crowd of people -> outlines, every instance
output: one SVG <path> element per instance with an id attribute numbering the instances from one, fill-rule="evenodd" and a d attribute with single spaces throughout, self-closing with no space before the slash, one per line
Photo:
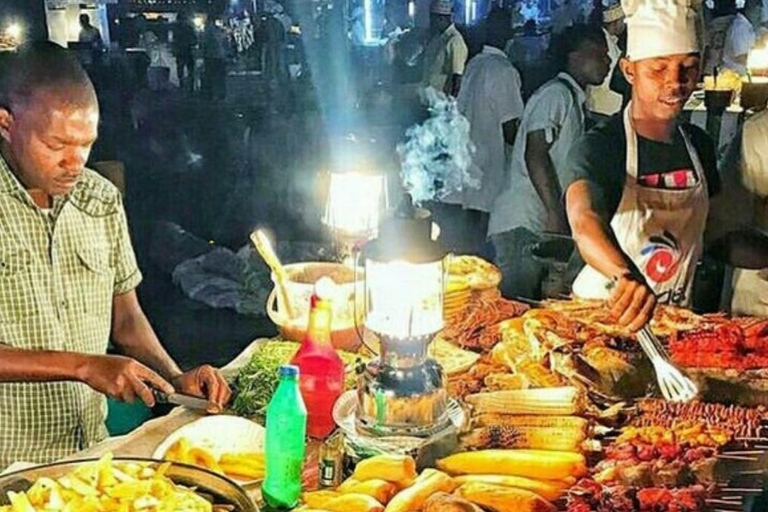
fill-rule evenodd
<path id="1" fill-rule="evenodd" d="M 732 226 L 704 244 L 710 222 L 710 200 L 722 189 L 718 154 L 708 133 L 685 120 L 683 109 L 707 69 L 713 74 L 729 69 L 744 76 L 748 53 L 759 41 L 767 20 L 761 4 L 750 2 L 738 8 L 734 1 L 719 0 L 706 12 L 686 2 L 630 3 L 628 13 L 618 4 L 603 6 L 600 23 L 564 23 L 552 37 L 548 51 L 555 76 L 525 98 L 520 84 L 526 80 L 504 52 L 509 24 L 509 12 L 494 9 L 484 21 L 484 45 L 481 52 L 467 61 L 467 46 L 450 20 L 450 4 L 434 1 L 432 23 L 437 28 L 425 55 L 423 84 L 457 96 L 459 108 L 469 120 L 475 152 L 472 170 L 482 185 L 451 194 L 431 208 L 442 228 L 444 243 L 456 252 L 491 255 L 502 271 L 504 295 L 540 301 L 549 266 L 535 253 L 548 241 L 573 240 L 576 249 L 568 265 L 560 292 L 610 300 L 623 323 L 637 330 L 647 321 L 657 302 L 691 306 L 697 264 L 706 252 L 737 268 L 763 267 L 766 262 L 766 237 L 750 221 Z M 752 135 L 744 149 L 744 161 L 764 166 L 763 157 L 751 156 L 761 144 Z M 760 114 L 747 122 L 747 133 L 754 133 L 765 119 Z M 723 207 L 723 201 L 713 201 L 713 209 Z"/>

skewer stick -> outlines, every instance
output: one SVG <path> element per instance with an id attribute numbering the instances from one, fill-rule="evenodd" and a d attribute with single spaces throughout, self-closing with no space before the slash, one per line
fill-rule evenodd
<path id="1" fill-rule="evenodd" d="M 728 492 L 749 493 L 758 493 L 758 494 L 763 492 L 763 488 L 733 488 L 727 487 L 729 488 L 723 488 L 723 490 Z"/>
<path id="2" fill-rule="evenodd" d="M 759 459 L 756 457 L 751 457 L 735 455 L 723 454 L 719 454 L 714 457 L 720 459 L 733 460 L 753 462 L 757 462 Z"/>
<path id="3" fill-rule="evenodd" d="M 274 273 L 277 283 L 278 290 L 281 295 L 282 301 L 285 307 L 287 317 L 291 320 L 294 316 L 294 310 L 287 292 L 286 285 L 288 279 L 287 274 L 284 268 L 276 254 L 268 238 L 263 230 L 259 229 L 251 233 L 250 238 L 253 244 L 263 259 Z"/>
<path id="4" fill-rule="evenodd" d="M 709 499 L 705 500 L 708 505 L 714 505 L 735 506 L 741 506 L 737 503 L 735 503 L 731 501 L 729 501 L 718 499 Z"/>
<path id="5" fill-rule="evenodd" d="M 753 455 L 763 455 L 767 452 L 764 450 L 748 450 L 744 451 L 728 451 L 723 453 L 723 455 L 740 455 L 744 456 Z"/>

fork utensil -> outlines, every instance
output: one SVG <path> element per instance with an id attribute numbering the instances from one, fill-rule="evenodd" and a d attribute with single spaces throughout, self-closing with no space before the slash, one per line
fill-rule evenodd
<path id="1" fill-rule="evenodd" d="M 653 365 L 660 390 L 666 400 L 674 402 L 687 402 L 695 398 L 699 392 L 696 385 L 669 361 L 669 356 L 658 339 L 647 324 L 636 334 L 642 349 Z"/>

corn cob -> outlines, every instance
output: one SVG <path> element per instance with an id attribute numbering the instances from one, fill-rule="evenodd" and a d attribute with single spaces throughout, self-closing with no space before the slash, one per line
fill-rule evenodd
<path id="1" fill-rule="evenodd" d="M 485 377 L 484 382 L 485 386 L 491 391 L 512 390 L 517 390 L 529 388 L 528 380 L 524 376 L 519 374 L 498 373 L 494 373 Z"/>
<path id="2" fill-rule="evenodd" d="M 540 496 L 527 490 L 475 482 L 471 482 L 463 485 L 456 491 L 456 495 L 495 512 L 555 512 L 556 508 Z"/>
<path id="3" fill-rule="evenodd" d="M 560 451 L 580 451 L 581 444 L 585 439 L 583 432 L 577 429 L 534 427 L 491 426 L 478 428 L 462 436 L 460 446 L 464 450 L 511 448 L 538 449 Z"/>
<path id="4" fill-rule="evenodd" d="M 577 429 L 583 432 L 586 438 L 590 430 L 590 422 L 586 419 L 576 416 L 550 416 L 528 415 L 517 415 L 490 413 L 485 414 L 481 414 L 473 418 L 473 426 L 478 427 L 505 426 L 518 427 L 535 427 L 573 429 Z"/>
<path id="5" fill-rule="evenodd" d="M 574 387 L 549 388 L 489 392 L 469 395 L 465 398 L 466 402 L 473 406 L 475 414 L 494 413 L 524 415 L 572 415 L 582 412 L 584 399 L 580 391 Z"/>
<path id="6" fill-rule="evenodd" d="M 472 482 L 476 482 L 528 490 L 537 494 L 549 501 L 556 501 L 561 497 L 572 484 L 562 480 L 553 480 L 549 481 L 539 480 L 521 477 L 498 475 L 465 475 L 453 478 L 460 485 Z"/>
<path id="7" fill-rule="evenodd" d="M 560 480 L 573 476 L 577 477 L 582 476 L 586 473 L 586 464 L 584 456 L 578 453 L 537 450 L 484 450 L 480 451 L 459 453 L 440 460 L 437 464 L 438 468 L 450 474 L 487 474 L 490 467 L 495 472 L 502 475 L 517 476 L 548 480 Z"/>

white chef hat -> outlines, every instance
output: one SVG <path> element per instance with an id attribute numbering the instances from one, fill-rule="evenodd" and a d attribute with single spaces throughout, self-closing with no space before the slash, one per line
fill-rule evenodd
<path id="1" fill-rule="evenodd" d="M 697 24 L 699 0 L 622 0 L 622 5 L 627 17 L 627 57 L 634 61 L 680 54 L 699 52 L 700 48 L 697 30 Z"/>

